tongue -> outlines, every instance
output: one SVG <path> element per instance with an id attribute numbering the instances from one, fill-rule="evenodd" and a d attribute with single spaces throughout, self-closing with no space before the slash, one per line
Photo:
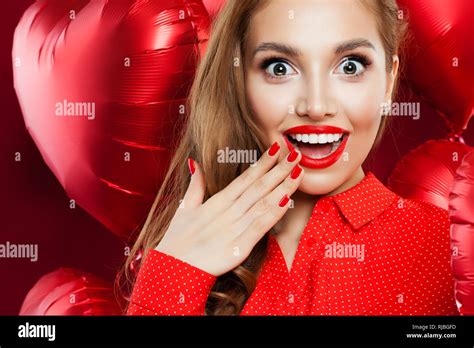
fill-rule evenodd
<path id="1" fill-rule="evenodd" d="M 330 154 L 332 149 L 332 143 L 322 144 L 311 144 L 298 142 L 298 148 L 302 154 L 303 155 L 312 158 L 319 158 L 324 157 Z"/>

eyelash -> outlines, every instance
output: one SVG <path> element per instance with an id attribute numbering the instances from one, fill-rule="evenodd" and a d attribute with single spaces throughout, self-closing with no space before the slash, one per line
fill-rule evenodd
<path id="1" fill-rule="evenodd" d="M 356 74 L 350 75 L 351 74 L 346 74 L 347 77 L 352 78 L 356 78 L 362 75 L 367 67 L 372 64 L 371 60 L 366 55 L 358 53 L 359 54 L 353 54 L 344 58 L 338 66 L 338 67 L 344 63 L 344 62 L 352 60 L 357 62 L 363 65 L 364 69 L 363 71 Z"/>
<path id="2" fill-rule="evenodd" d="M 275 63 L 282 62 L 286 64 L 291 65 L 288 61 L 280 57 L 276 56 L 272 56 L 267 58 L 260 64 L 260 68 L 265 74 L 269 79 L 273 79 L 278 80 L 283 78 L 286 76 L 279 77 L 269 74 L 266 70 L 271 64 Z M 365 69 L 366 68 L 373 63 L 371 61 L 366 55 L 358 53 L 359 54 L 354 54 L 344 57 L 338 67 L 345 62 L 351 60 L 356 61 L 363 65 Z M 347 77 L 352 78 L 356 78 L 362 75 L 365 70 L 357 74 L 351 75 L 346 75 Z"/>
<path id="3" fill-rule="evenodd" d="M 261 64 L 260 63 L 260 68 L 265 74 L 269 79 L 280 79 L 284 77 L 280 77 L 274 76 L 268 73 L 266 70 L 271 64 L 276 63 L 282 62 L 287 64 L 290 65 L 286 60 L 281 58 L 277 56 L 272 56 L 263 60 Z"/>

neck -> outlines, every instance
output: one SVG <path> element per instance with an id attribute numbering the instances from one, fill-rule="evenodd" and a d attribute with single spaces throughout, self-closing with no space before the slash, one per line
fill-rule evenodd
<path id="1" fill-rule="evenodd" d="M 353 175 L 346 181 L 341 185 L 334 190 L 328 193 L 321 196 L 319 197 L 326 197 L 335 195 L 339 193 L 341 193 L 355 186 L 361 181 L 362 181 L 365 176 L 365 175 L 361 166 L 359 166 Z"/>

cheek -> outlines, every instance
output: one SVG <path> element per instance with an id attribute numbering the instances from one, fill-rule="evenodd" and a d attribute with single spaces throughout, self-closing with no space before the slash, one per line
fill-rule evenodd
<path id="1" fill-rule="evenodd" d="M 253 114 L 253 116 L 256 122 L 267 135 L 278 130 L 279 125 L 284 121 L 289 112 L 289 108 L 293 100 L 290 93 L 291 89 L 287 86 L 279 85 L 272 85 L 265 82 L 261 77 L 253 76 L 249 76 L 246 82 L 246 95 Z"/>
<path id="2" fill-rule="evenodd" d="M 384 79 L 379 77 L 365 80 L 359 83 L 345 83 L 339 86 L 338 98 L 340 110 L 346 117 L 352 128 L 352 134 L 347 145 L 348 158 L 349 162 L 343 162 L 345 166 L 356 167 L 362 164 L 365 160 L 375 140 L 376 135 L 380 125 L 381 117 L 381 106 L 384 100 Z"/>
<path id="3" fill-rule="evenodd" d="M 339 88 L 340 94 L 338 97 L 343 113 L 347 116 L 355 134 L 365 134 L 366 136 L 377 131 L 381 116 L 381 106 L 384 100 L 384 96 L 383 81 L 380 79 L 374 79 L 359 83 L 346 83 L 343 88 Z"/>

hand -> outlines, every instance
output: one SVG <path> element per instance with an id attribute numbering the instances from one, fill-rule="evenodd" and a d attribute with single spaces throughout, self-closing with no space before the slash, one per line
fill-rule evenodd
<path id="1" fill-rule="evenodd" d="M 205 192 L 205 179 L 199 165 L 190 159 L 190 168 L 194 166 L 194 172 L 180 208 L 178 208 L 163 238 L 155 249 L 186 262 L 215 276 L 221 275 L 235 268 L 245 260 L 259 240 L 276 224 L 287 211 L 289 198 L 298 187 L 304 174 L 303 168 L 298 165 L 302 155 L 296 151 L 286 156 L 278 163 L 280 149 L 278 143 L 274 143 L 271 148 L 264 153 L 254 166 L 249 167 L 226 187 L 202 204 Z"/>

